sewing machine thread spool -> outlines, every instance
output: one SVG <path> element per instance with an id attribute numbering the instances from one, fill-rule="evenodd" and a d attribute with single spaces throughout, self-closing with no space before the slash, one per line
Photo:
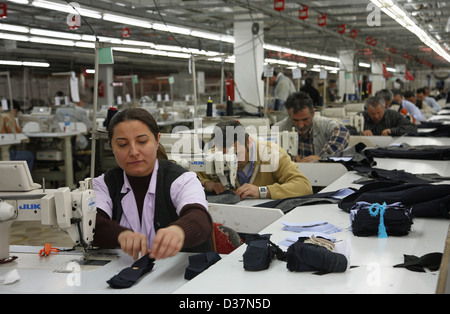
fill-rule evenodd
<path id="1" fill-rule="evenodd" d="M 105 121 L 104 122 L 104 127 L 105 125 L 106 129 L 108 129 L 109 123 L 113 116 L 117 113 L 117 109 L 113 107 L 108 108 L 107 117 Z"/>
<path id="2" fill-rule="evenodd" d="M 226 111 L 226 115 L 229 116 L 233 116 L 233 103 L 231 99 L 230 100 L 230 96 L 228 100 L 227 99 Z"/>
<path id="3" fill-rule="evenodd" d="M 207 102 L 207 107 L 206 116 L 211 117 L 212 115 L 212 109 L 213 103 L 211 99 L 210 98 Z"/>

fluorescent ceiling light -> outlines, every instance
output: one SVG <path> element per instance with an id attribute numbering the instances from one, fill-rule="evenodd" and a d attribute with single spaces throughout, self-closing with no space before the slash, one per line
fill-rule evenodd
<path id="1" fill-rule="evenodd" d="M 22 66 L 22 62 L 20 61 L 12 61 L 4 60 L 0 60 L 0 65 L 11 65 Z"/>
<path id="2" fill-rule="evenodd" d="M 23 66 L 41 67 L 49 67 L 50 65 L 49 63 L 45 62 L 28 62 L 24 61 L 23 64 Z"/>
<path id="3" fill-rule="evenodd" d="M 152 23 L 149 22 L 145 20 L 139 19 L 131 18 L 124 16 L 106 13 L 104 14 L 103 15 L 103 19 L 109 21 L 126 25 L 131 25 L 146 28 L 152 28 Z"/>
<path id="4" fill-rule="evenodd" d="M 180 34 L 186 35 L 190 35 L 191 31 L 190 29 L 183 27 L 167 25 L 159 23 L 153 23 L 153 28 L 157 30 L 163 31 Z"/>
<path id="5" fill-rule="evenodd" d="M 24 35 L 19 35 L 3 33 L 0 33 L 0 39 L 14 40 L 17 41 L 29 41 L 29 37 Z"/>
<path id="6" fill-rule="evenodd" d="M 296 50 L 291 49 L 284 47 L 274 45 L 270 44 L 265 44 L 263 45 L 264 49 L 282 52 L 302 56 L 309 58 L 317 59 L 326 61 L 335 62 L 339 62 L 340 60 L 339 58 L 323 55 Z"/>
<path id="7" fill-rule="evenodd" d="M 406 11 L 405 11 L 397 5 L 391 0 L 371 0 L 371 2 L 380 7 L 383 12 L 396 21 L 403 27 L 404 27 L 414 34 L 426 45 L 443 58 L 450 63 L 450 56 L 427 32 L 417 25 L 415 23 L 408 15 Z"/>
<path id="8" fill-rule="evenodd" d="M 69 40 L 55 39 L 48 38 L 42 37 L 30 37 L 29 41 L 31 42 L 43 44 L 64 45 L 62 46 L 74 46 L 75 44 L 74 42 Z"/>
<path id="9" fill-rule="evenodd" d="M 367 63 L 360 62 L 359 65 L 360 67 L 364 67 L 369 68 L 371 67 L 371 65 Z"/>
<path id="10" fill-rule="evenodd" d="M 19 61 L 1 60 L 0 61 L 0 65 L 6 65 L 23 66 L 42 67 L 49 67 L 50 65 L 49 63 L 45 62 L 37 62 Z"/>
<path id="11" fill-rule="evenodd" d="M 29 33 L 30 29 L 27 27 L 13 25 L 7 24 L 2 23 L 1 25 L 0 23 L 0 30 L 10 31 L 12 32 Z"/>
<path id="12" fill-rule="evenodd" d="M 69 33 L 63 32 L 52 31 L 41 29 L 31 28 L 30 30 L 30 34 L 35 35 L 37 35 L 51 37 L 55 38 L 55 37 L 59 38 L 75 40 L 81 40 L 82 36 L 78 34 Z"/>
<path id="13" fill-rule="evenodd" d="M 82 8 L 76 8 L 76 10 L 70 5 L 66 3 L 61 3 L 53 2 L 42 0 L 35 0 L 30 3 L 34 6 L 62 12 L 69 13 L 77 15 L 79 14 L 85 17 L 88 17 L 97 19 L 101 19 L 102 15 L 98 11 Z"/>

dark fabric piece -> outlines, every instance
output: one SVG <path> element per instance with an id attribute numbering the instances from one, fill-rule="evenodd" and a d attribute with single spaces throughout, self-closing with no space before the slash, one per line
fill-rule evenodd
<path id="1" fill-rule="evenodd" d="M 416 134 L 412 134 L 412 136 L 427 137 L 450 137 L 450 125 L 445 125 L 441 123 L 443 122 L 428 122 L 424 124 L 424 122 L 423 121 L 419 127 L 426 128 L 436 128 L 435 130 L 428 132 L 417 132 Z"/>
<path id="2" fill-rule="evenodd" d="M 414 217 L 439 217 L 450 218 L 450 185 L 446 184 L 416 184 L 393 182 L 379 182 L 369 183 L 363 186 L 356 192 L 344 198 L 338 203 L 338 207 L 347 212 L 359 201 L 364 201 L 370 203 L 377 203 L 381 204 L 385 202 L 389 204 L 399 202 L 408 207 L 412 207 L 412 213 Z"/>
<path id="3" fill-rule="evenodd" d="M 431 271 L 435 271 L 439 270 L 443 254 L 438 252 L 426 254 L 419 258 L 419 257 L 412 255 L 408 255 L 404 254 L 404 263 L 395 265 L 392 267 L 404 267 L 411 271 L 420 272 L 425 272 L 424 268 L 428 268 Z"/>
<path id="4" fill-rule="evenodd" d="M 346 271 L 348 262 L 346 257 L 342 254 L 333 252 L 321 246 L 308 243 L 303 243 L 300 239 L 288 248 L 286 257 L 288 270 L 297 272 L 308 271 L 318 271 L 322 273 L 342 272 Z"/>
<path id="5" fill-rule="evenodd" d="M 401 204 L 391 204 L 384 207 L 385 209 L 382 222 L 388 236 L 403 236 L 409 234 L 413 220 L 411 212 L 411 208 L 408 208 Z M 380 221 L 381 217 L 379 212 L 375 217 L 370 214 L 369 209 L 372 204 L 363 202 L 359 202 L 350 210 L 354 211 L 354 215 L 352 215 L 352 231 L 355 236 L 370 236 L 379 235 Z"/>
<path id="6" fill-rule="evenodd" d="M 190 280 L 195 277 L 202 272 L 207 269 L 221 259 L 220 255 L 217 253 L 212 251 L 210 252 L 202 253 L 190 256 L 189 257 L 189 264 L 185 271 L 184 279 Z"/>
<path id="7" fill-rule="evenodd" d="M 411 146 L 404 143 L 399 146 L 392 146 L 373 148 L 369 148 L 364 150 L 364 154 L 369 158 L 399 158 L 416 159 L 439 160 L 450 160 L 450 146 L 425 145 Z"/>
<path id="8" fill-rule="evenodd" d="M 363 184 L 375 181 L 392 181 L 404 183 L 420 183 L 418 184 L 436 182 L 440 181 L 444 179 L 437 174 L 433 176 L 419 175 L 409 173 L 403 170 L 390 170 L 382 169 L 367 167 L 355 167 L 354 170 L 359 174 L 371 179 L 363 179 L 355 181 L 355 183 Z"/>
<path id="9" fill-rule="evenodd" d="M 111 288 L 118 289 L 122 289 L 131 287 L 136 281 L 149 272 L 153 269 L 155 260 L 150 258 L 148 254 L 147 254 L 142 257 L 134 262 L 131 266 L 124 269 L 114 276 L 109 280 L 107 282 Z"/>
<path id="10" fill-rule="evenodd" d="M 325 162 L 329 163 L 331 162 L 344 164 L 343 165 L 350 171 L 354 169 L 354 167 L 371 167 L 377 165 L 373 157 L 364 153 L 365 151 L 366 145 L 360 142 L 353 146 L 347 148 L 338 154 L 336 154 L 332 157 L 328 157 L 320 159 L 319 162 Z M 351 157 L 351 159 L 347 161 L 339 160 L 338 161 L 334 160 L 334 157 Z"/>
<path id="11" fill-rule="evenodd" d="M 280 260 L 285 260 L 286 257 L 284 252 L 276 245 L 270 241 L 270 235 L 261 235 L 253 234 L 247 236 L 245 242 L 248 245 L 246 250 L 243 255 L 243 266 L 245 270 L 252 271 L 259 271 L 263 270 L 268 269 L 273 258 L 275 256 Z"/>
<path id="12" fill-rule="evenodd" d="M 287 213 L 296 207 L 304 205 L 308 205 L 326 203 L 337 203 L 341 200 L 332 197 L 341 190 L 317 193 L 296 197 L 269 201 L 261 204 L 254 205 L 254 207 L 277 208 L 281 210 L 286 214 Z"/>
<path id="13" fill-rule="evenodd" d="M 227 190 L 222 193 L 218 195 L 212 192 L 206 193 L 206 198 L 209 203 L 230 204 L 235 204 L 241 201 L 241 197 L 235 194 L 231 191 Z"/>

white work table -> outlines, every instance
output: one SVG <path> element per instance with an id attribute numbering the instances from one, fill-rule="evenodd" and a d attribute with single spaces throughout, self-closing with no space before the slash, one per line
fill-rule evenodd
<path id="1" fill-rule="evenodd" d="M 290 272 L 286 267 L 286 262 L 273 259 L 268 269 L 256 272 L 246 271 L 243 267 L 243 254 L 247 246 L 243 245 L 201 274 L 175 291 L 175 293 L 187 294 L 192 293 L 227 294 L 231 293 L 244 294 L 332 293 L 435 293 L 438 279 L 438 272 L 426 273 L 416 273 L 403 268 L 394 268 L 393 265 L 403 263 L 403 254 L 415 255 L 419 257 L 425 254 L 433 252 L 443 252 L 448 228 L 448 220 L 442 219 L 415 219 L 410 235 L 399 237 L 390 237 L 386 239 L 380 239 L 376 237 L 355 237 L 351 232 L 346 230 L 350 225 L 349 214 L 338 208 L 337 204 L 328 204 L 298 207 L 260 232 L 260 234 L 272 234 L 271 239 L 275 244 L 295 233 L 282 230 L 283 225 L 280 221 L 297 222 L 307 222 L 321 220 L 327 221 L 345 230 L 334 235 L 338 240 L 351 239 L 351 265 L 359 267 L 349 269 L 343 273 L 334 273 L 323 275 L 316 275 L 311 272 Z M 287 247 L 280 246 L 285 252 Z"/>
<path id="2" fill-rule="evenodd" d="M 77 266 L 73 262 L 82 260 L 82 252 L 64 252 L 52 253 L 46 257 L 40 257 L 38 253 L 41 248 L 22 246 L 11 246 L 11 255 L 19 257 L 11 263 L 0 265 L 0 277 L 14 270 L 18 272 L 20 280 L 5 286 L 0 280 L 0 294 L 13 293 L 41 293 L 74 294 L 98 294 L 129 293 L 166 294 L 172 292 L 187 282 L 184 278 L 185 269 L 188 265 L 188 257 L 193 253 L 180 253 L 173 257 L 155 262 L 154 268 L 134 285 L 126 289 L 112 289 L 106 281 L 118 273 L 123 269 L 132 265 L 133 259 L 119 250 L 110 250 L 104 259 L 112 259 L 105 266 Z"/>

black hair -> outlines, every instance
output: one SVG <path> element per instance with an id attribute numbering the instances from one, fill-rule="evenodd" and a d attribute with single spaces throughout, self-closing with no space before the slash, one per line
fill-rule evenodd
<path id="1" fill-rule="evenodd" d="M 308 108 L 312 114 L 314 110 L 314 107 L 313 102 L 310 96 L 305 92 L 301 91 L 299 92 L 295 92 L 289 95 L 287 99 L 285 104 L 285 108 L 289 111 L 289 109 L 293 109 L 293 112 L 296 113 L 301 110 Z"/>
<path id="2" fill-rule="evenodd" d="M 246 148 L 249 135 L 242 124 L 239 121 L 230 119 L 231 120 L 225 120 L 218 123 L 214 126 L 214 133 L 212 137 L 212 142 L 218 149 L 222 148 L 228 148 L 232 146 L 236 141 L 242 144 L 244 144 Z"/>
<path id="3" fill-rule="evenodd" d="M 416 94 L 412 91 L 405 91 L 404 96 L 405 98 L 414 97 L 415 95 Z"/>
<path id="4" fill-rule="evenodd" d="M 111 141 L 113 137 L 114 133 L 115 126 L 122 122 L 129 121 L 137 120 L 142 122 L 147 125 L 149 129 L 156 139 L 158 139 L 158 133 L 160 133 L 159 127 L 156 121 L 152 115 L 146 110 L 142 108 L 128 108 L 117 112 L 111 119 L 108 126 L 108 139 Z M 158 159 L 168 159 L 164 148 L 160 143 L 159 146 L 157 156 Z"/>

